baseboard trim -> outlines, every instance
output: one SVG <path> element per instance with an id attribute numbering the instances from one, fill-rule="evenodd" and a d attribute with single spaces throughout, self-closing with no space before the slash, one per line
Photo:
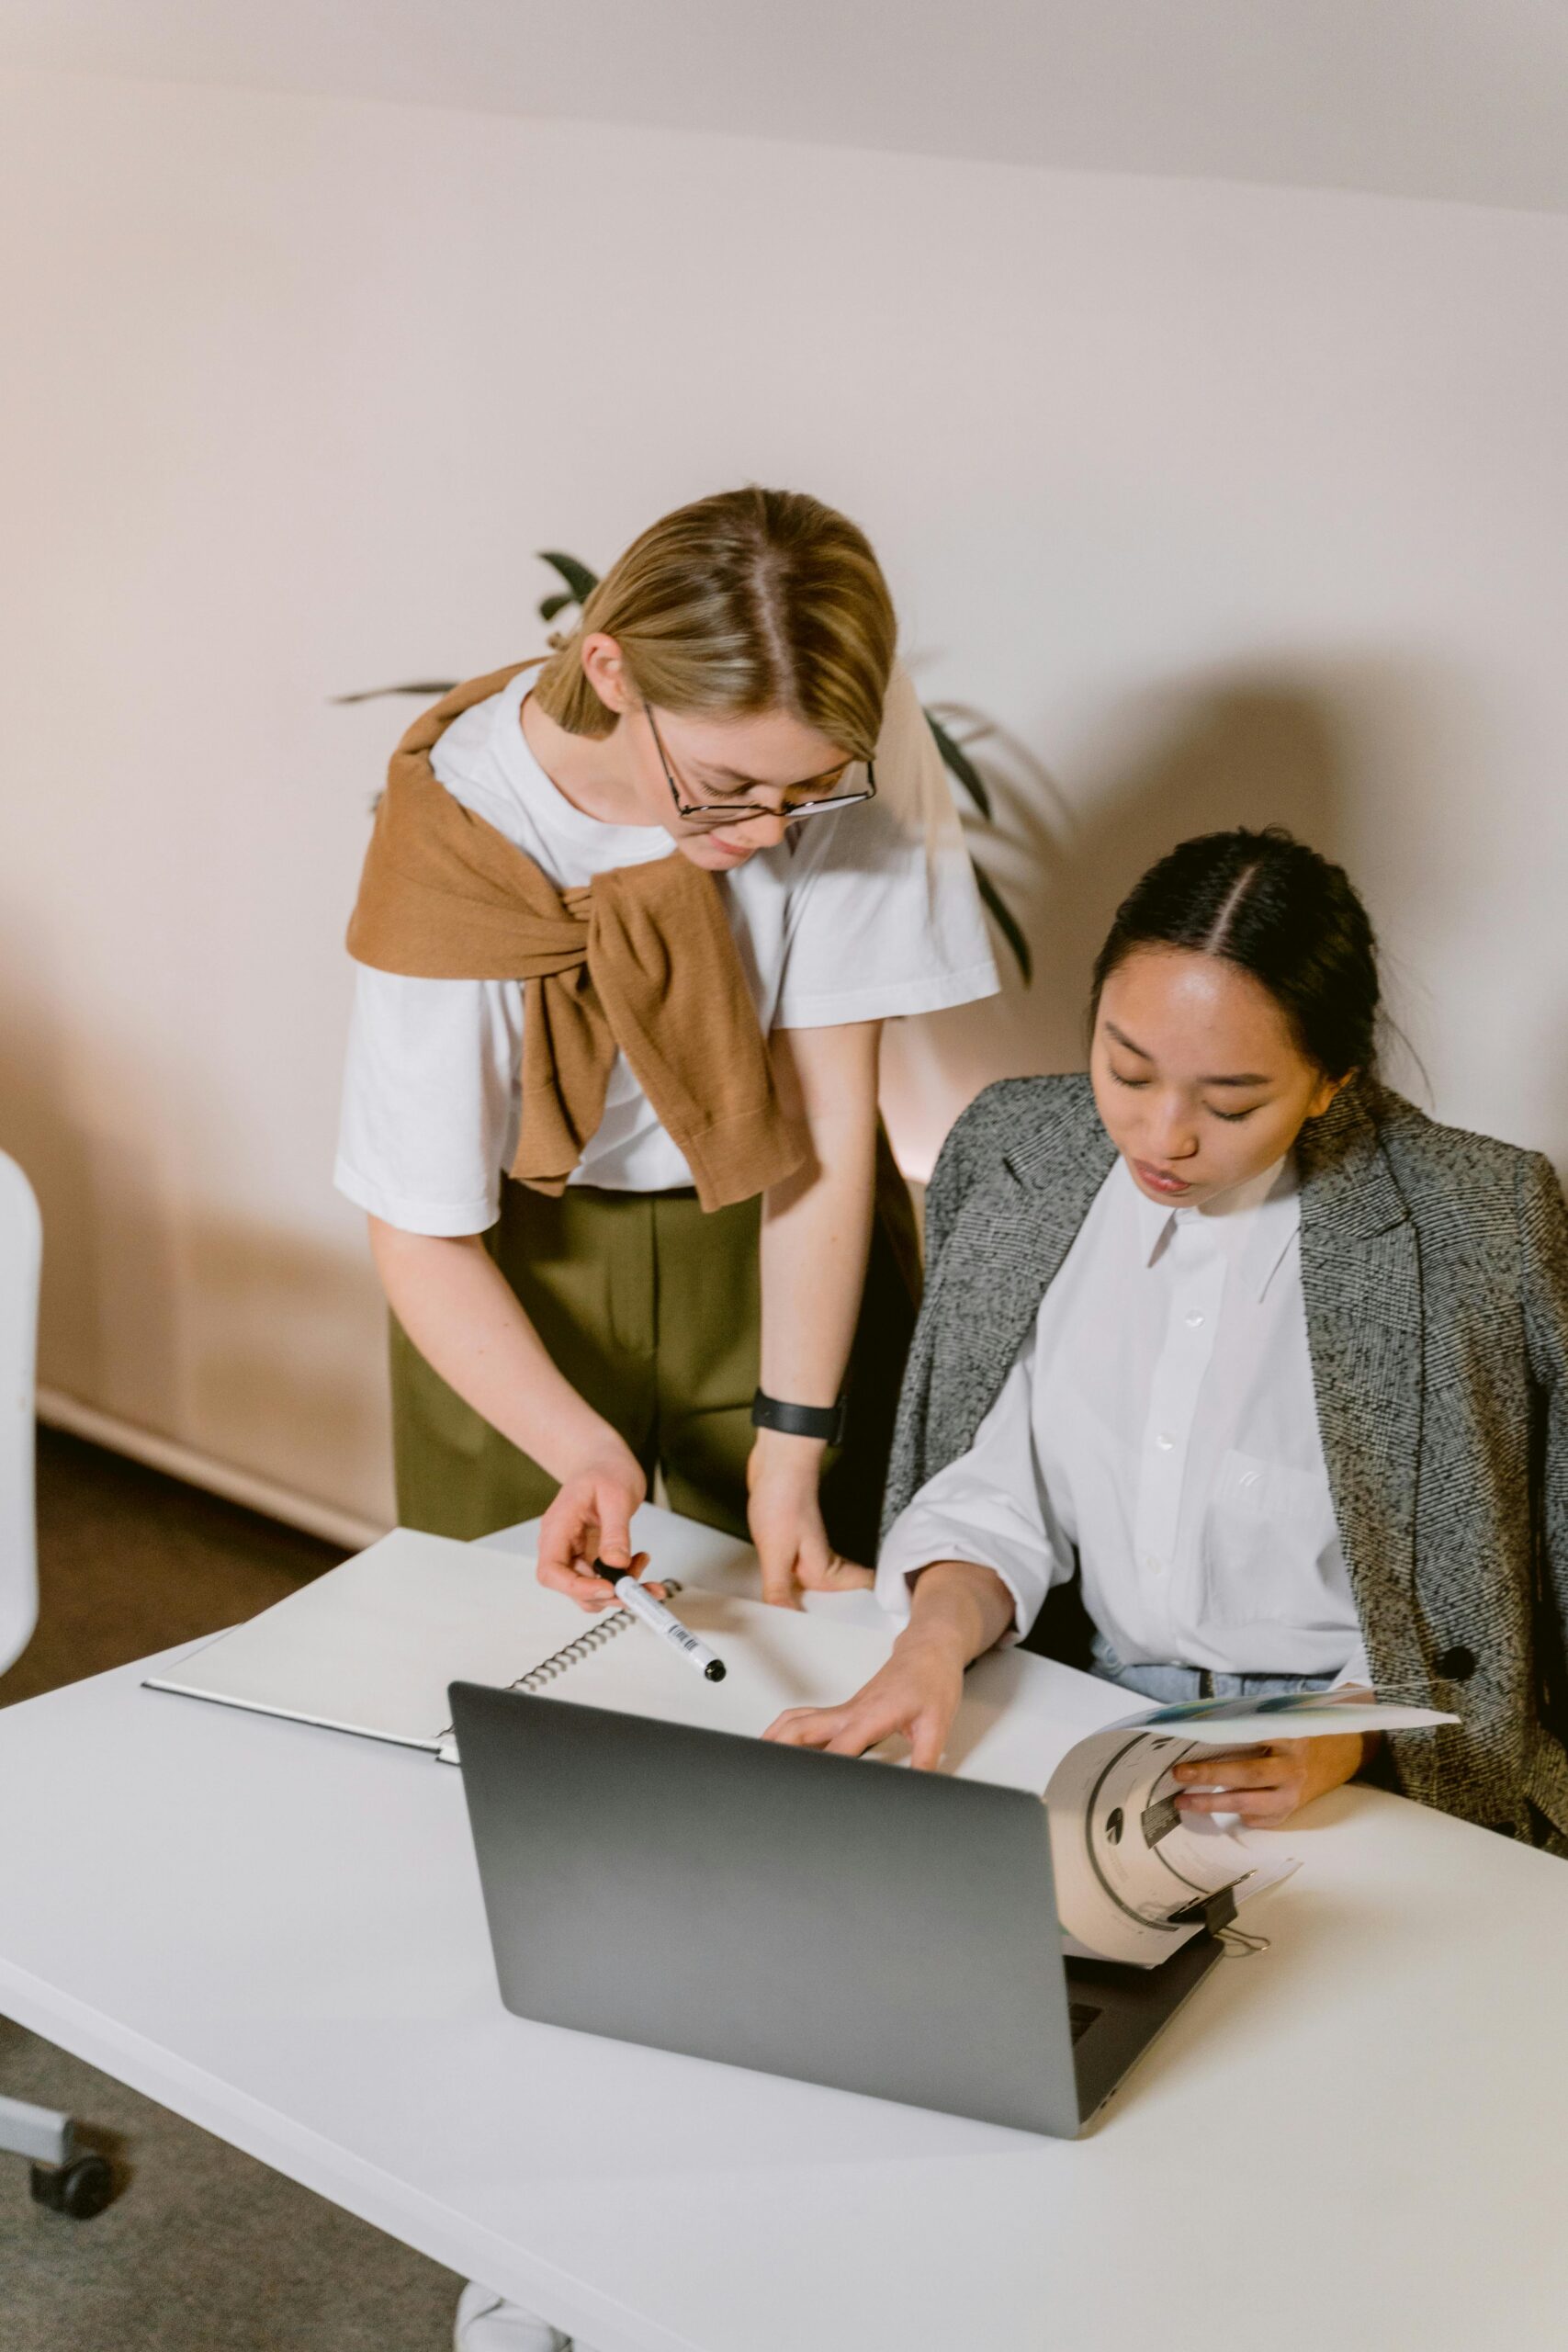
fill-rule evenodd
<path id="1" fill-rule="evenodd" d="M 388 1531 L 382 1525 L 302 1495 L 282 1484 L 248 1472 L 100 1410 L 54 1389 L 39 1388 L 36 1399 L 37 1416 L 44 1424 L 123 1455 L 264 1515 L 352 1550 L 364 1549 Z"/>

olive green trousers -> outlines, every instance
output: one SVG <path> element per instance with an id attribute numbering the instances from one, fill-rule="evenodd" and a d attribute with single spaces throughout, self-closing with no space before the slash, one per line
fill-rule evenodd
<path id="1" fill-rule="evenodd" d="M 745 1467 L 753 1435 L 749 1414 L 760 1371 L 759 1201 L 704 1214 L 694 1193 L 620 1193 L 574 1185 L 554 1199 L 508 1181 L 487 1245 L 560 1372 L 621 1435 L 650 1479 L 660 1468 L 671 1510 L 739 1535 L 746 1533 Z M 919 1246 L 908 1194 L 884 1143 L 878 1167 L 878 1211 L 849 1374 L 845 1440 L 825 1462 L 821 1497 L 829 1539 L 848 1558 L 874 1560 L 895 1409 L 919 1293 Z M 391 1332 L 391 1379 L 398 1509 L 401 1524 L 469 1540 L 544 1511 L 557 1482 L 474 1411 L 424 1362 L 394 1318 Z"/>

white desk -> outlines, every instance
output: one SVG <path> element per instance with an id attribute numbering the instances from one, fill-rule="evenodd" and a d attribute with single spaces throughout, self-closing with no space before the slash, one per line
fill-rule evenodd
<path id="1" fill-rule="evenodd" d="M 141 1690 L 136 1666 L 0 1713 L 0 2010 L 436 2258 L 576 2327 L 603 2352 L 1210 2352 L 1218 2335 L 1272 2352 L 1465 2352 L 1488 2340 L 1532 2351 L 1562 2341 L 1568 2293 L 1568 1868 L 1372 1792 L 1340 1792 L 1294 1832 L 1308 1868 L 1248 1915 L 1276 1938 L 1269 1955 L 1219 1966 L 1083 2143 L 1066 2144 L 519 2022 L 499 2007 L 457 1771 L 415 1754 Z"/>

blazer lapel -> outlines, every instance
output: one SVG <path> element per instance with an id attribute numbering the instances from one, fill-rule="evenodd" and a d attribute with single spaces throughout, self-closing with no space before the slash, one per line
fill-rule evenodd
<path id="1" fill-rule="evenodd" d="M 1416 1622 L 1415 1564 L 1423 1388 L 1423 1301 L 1416 1233 L 1359 1089 L 1352 1084 L 1303 1135 L 1298 1149 L 1302 1174 L 1301 1259 L 1303 1295 L 1320 1432 L 1338 1526 L 1375 1679 L 1382 1686 L 1427 1688 Z"/>

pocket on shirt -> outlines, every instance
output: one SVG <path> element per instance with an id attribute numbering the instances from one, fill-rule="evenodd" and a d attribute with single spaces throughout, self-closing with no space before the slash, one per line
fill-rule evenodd
<path id="1" fill-rule="evenodd" d="M 1333 1516 L 1325 1481 L 1314 1475 L 1233 1449 L 1223 1456 L 1204 1524 L 1201 1550 L 1204 1577 L 1203 1620 L 1218 1627 L 1277 1622 L 1292 1614 L 1291 1600 L 1311 1589 L 1324 1545 L 1333 1534 Z"/>

